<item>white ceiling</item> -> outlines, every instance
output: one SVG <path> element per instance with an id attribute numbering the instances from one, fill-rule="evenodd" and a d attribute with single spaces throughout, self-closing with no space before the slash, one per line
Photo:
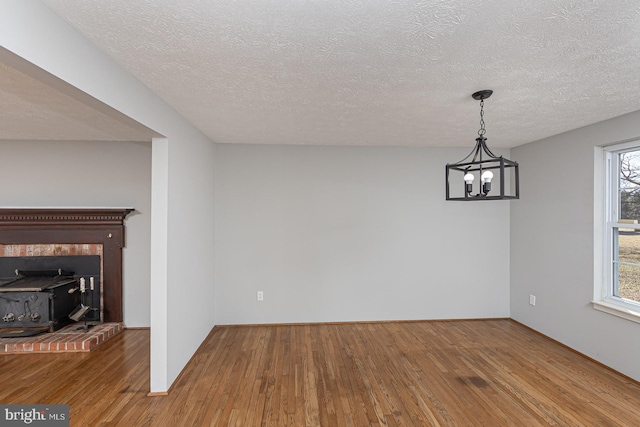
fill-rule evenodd
<path id="1" fill-rule="evenodd" d="M 124 121 L 97 110 L 61 90 L 59 85 L 50 85 L 0 61 L 0 140 L 75 140 L 84 141 L 88 140 L 107 141 L 148 141 L 156 134 L 140 126 L 131 126 Z"/>
<path id="2" fill-rule="evenodd" d="M 308 144 L 398 146 L 471 146 L 479 125 L 479 104 L 469 96 L 478 89 L 494 89 L 494 96 L 485 102 L 488 141 L 491 147 L 511 147 L 640 109 L 640 1 L 634 0 L 250 0 L 42 0 L 46 4 L 218 143 Z"/>

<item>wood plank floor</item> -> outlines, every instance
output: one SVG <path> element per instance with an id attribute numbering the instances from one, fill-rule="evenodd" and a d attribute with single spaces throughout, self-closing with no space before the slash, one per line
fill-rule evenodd
<path id="1" fill-rule="evenodd" d="M 174 385 L 168 397 L 149 397 L 149 331 L 128 329 L 89 354 L 0 355 L 0 404 L 70 404 L 71 426 L 428 426 L 640 426 L 640 385 L 639 385 L 509 320 L 483 320 L 361 324 L 229 327 L 215 328 Z"/>

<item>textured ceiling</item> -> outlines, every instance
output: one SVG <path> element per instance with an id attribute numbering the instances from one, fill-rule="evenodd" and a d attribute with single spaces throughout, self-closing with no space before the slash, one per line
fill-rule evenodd
<path id="1" fill-rule="evenodd" d="M 133 127 L 99 111 L 49 85 L 10 66 L 0 62 L 0 140 L 89 140 L 112 141 L 148 141 L 156 134 L 148 130 Z"/>
<path id="2" fill-rule="evenodd" d="M 43 0 L 52 9 L 164 99 L 215 142 L 226 143 L 305 144 L 428 146 L 471 146 L 479 125 L 479 105 L 469 95 L 479 89 L 494 89 L 494 95 L 485 104 L 488 144 L 497 147 L 515 146 L 640 109 L 640 2 L 636 0 L 355 0 L 328 1 L 314 0 Z"/>

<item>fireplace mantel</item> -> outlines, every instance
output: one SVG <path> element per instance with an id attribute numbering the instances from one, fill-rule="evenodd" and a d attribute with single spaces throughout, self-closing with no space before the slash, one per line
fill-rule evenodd
<path id="1" fill-rule="evenodd" d="M 0 244 L 103 244 L 103 297 L 105 322 L 123 322 L 122 291 L 122 249 L 124 245 L 124 218 L 135 209 L 127 208 L 0 208 Z"/>

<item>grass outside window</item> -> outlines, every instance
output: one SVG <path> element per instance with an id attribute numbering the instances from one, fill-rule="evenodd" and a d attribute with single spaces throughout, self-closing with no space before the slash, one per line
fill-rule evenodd
<path id="1" fill-rule="evenodd" d="M 618 236 L 618 256 L 620 262 L 636 264 L 638 265 L 619 264 L 618 268 L 618 293 L 618 297 L 634 301 L 640 303 L 640 232 L 623 231 L 621 229 Z"/>

